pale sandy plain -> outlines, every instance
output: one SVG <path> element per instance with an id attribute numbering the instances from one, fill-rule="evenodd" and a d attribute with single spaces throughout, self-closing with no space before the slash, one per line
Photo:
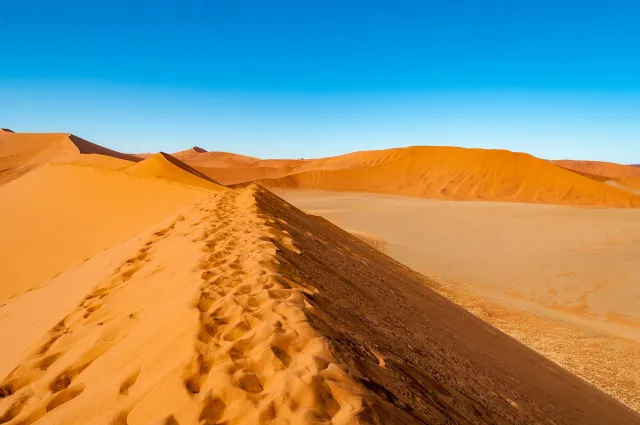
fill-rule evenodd
<path id="1" fill-rule="evenodd" d="M 431 290 L 436 282 L 410 269 L 320 217 L 308 215 L 254 183 L 233 190 L 166 153 L 138 157 L 111 151 L 69 134 L 20 134 L 0 131 L 0 288 L 0 424 L 168 424 L 505 424 L 639 424 L 639 414 Z M 627 207 L 635 205 L 635 197 L 603 184 L 597 197 L 578 191 L 579 202 L 608 202 Z M 275 167 L 288 167 L 287 161 L 270 163 Z"/>

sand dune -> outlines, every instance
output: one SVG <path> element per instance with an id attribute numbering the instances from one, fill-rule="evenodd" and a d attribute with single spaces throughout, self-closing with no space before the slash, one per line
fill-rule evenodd
<path id="1" fill-rule="evenodd" d="M 255 181 L 268 187 L 281 188 L 376 192 L 416 197 L 467 200 L 481 200 L 574 205 L 631 207 L 640 206 L 640 198 L 610 185 L 603 184 L 611 178 L 598 173 L 609 168 L 617 170 L 618 164 L 597 163 L 602 167 L 561 167 L 526 154 L 497 150 L 469 149 L 446 147 L 422 147 L 357 152 L 335 157 L 307 160 L 266 160 L 222 152 L 210 152 L 196 147 L 176 153 L 177 157 L 213 179 L 227 185 L 242 184 Z"/>
<path id="2" fill-rule="evenodd" d="M 553 161 L 552 162 L 559 166 L 572 170 L 599 176 L 602 176 L 610 178 L 640 177 L 640 170 L 632 166 L 606 162 L 594 161 L 559 160 Z"/>
<path id="3" fill-rule="evenodd" d="M 315 161 L 302 167 L 307 170 L 278 179 L 267 179 L 259 181 L 266 186 L 274 188 L 317 189 L 340 191 L 356 191 L 385 193 L 417 197 L 448 199 L 500 201 L 576 205 L 631 207 L 640 207 L 640 197 L 585 177 L 526 154 L 497 150 L 469 149 L 446 147 L 413 147 L 409 148 L 362 152 Z"/>
<path id="4" fill-rule="evenodd" d="M 617 179 L 608 183 L 633 193 L 640 195 L 640 177 L 628 177 L 630 178 Z"/>
<path id="5" fill-rule="evenodd" d="M 166 153 L 161 152 L 130 166 L 123 170 L 124 172 L 142 176 L 158 178 L 174 182 L 201 187 L 206 189 L 215 190 L 221 190 L 222 186 L 217 182 Z"/>
<path id="6" fill-rule="evenodd" d="M 568 208 L 559 206 L 512 203 L 438 201 L 377 194 L 316 191 L 285 191 L 280 194 L 288 201 L 310 213 L 321 215 L 416 271 L 438 277 L 436 289 L 444 288 L 447 296 L 554 361 L 640 412 L 640 377 L 637 366 L 640 362 L 640 292 L 637 261 L 640 244 L 640 211 L 631 209 L 595 208 Z"/>
<path id="7" fill-rule="evenodd" d="M 187 163 L 211 178 L 225 185 L 243 183 L 261 179 L 268 179 L 284 177 L 296 171 L 301 166 L 312 162 L 305 160 L 286 160 L 270 159 L 266 160 L 224 152 L 209 152 L 201 148 L 193 147 L 194 148 L 172 154 L 177 158 Z"/>
<path id="8" fill-rule="evenodd" d="M 140 158 L 114 151 L 92 143 L 68 133 L 19 133 L 0 131 L 0 184 L 6 183 L 44 164 L 55 162 L 71 162 L 78 161 L 81 155 L 99 155 L 132 162 L 140 161 Z"/>
<path id="9" fill-rule="evenodd" d="M 126 239 L 150 225 L 191 203 L 208 195 L 209 191 L 192 186 L 171 184 L 158 179 L 146 178 L 87 166 L 69 165 L 46 165 L 0 188 L 0 246 L 0 258 L 2 274 L 2 284 L 0 288 L 0 300 L 16 295 L 37 285 L 115 243 Z"/>
<path id="10" fill-rule="evenodd" d="M 6 303 L 0 315 L 0 336 L 13 335 L 10 350 L 0 352 L 0 364 L 9 374 L 0 385 L 0 416 L 4 423 L 73 424 L 225 424 L 310 423 L 354 424 L 471 423 L 638 424 L 640 416 L 426 288 L 421 277 L 320 218 L 308 216 L 258 186 L 215 193 L 151 229 L 63 274 L 42 287 Z M 34 308 L 56 293 L 61 303 L 49 298 L 54 314 Z M 22 333 L 11 333 L 15 323 L 22 323 Z"/>

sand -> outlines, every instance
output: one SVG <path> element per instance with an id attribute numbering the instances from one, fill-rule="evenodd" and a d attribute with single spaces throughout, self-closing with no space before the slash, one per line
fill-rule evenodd
<path id="1" fill-rule="evenodd" d="M 529 204 L 435 201 L 371 194 L 310 191 L 286 191 L 279 194 L 305 211 L 325 217 L 379 248 L 397 260 L 425 274 L 438 276 L 446 295 L 598 386 L 640 411 L 640 376 L 636 366 L 640 360 L 640 290 L 638 286 L 637 254 L 640 249 L 640 222 L 637 210 L 575 208 Z"/>
<path id="2" fill-rule="evenodd" d="M 446 147 L 413 147 L 409 148 L 356 153 L 320 161 L 313 170 L 300 172 L 280 179 L 260 180 L 266 187 L 276 188 L 374 192 L 416 197 L 444 199 L 498 201 L 597 206 L 640 207 L 640 197 L 577 174 L 530 155 L 498 150 L 469 149 Z"/>
<path id="3" fill-rule="evenodd" d="M 5 184 L 40 166 L 54 162 L 63 163 L 82 161 L 81 156 L 86 155 L 99 155 L 135 163 L 141 159 L 134 156 L 120 153 L 89 142 L 69 133 L 19 133 L 0 131 L 0 185 Z"/>
<path id="4" fill-rule="evenodd" d="M 123 241 L 158 221 L 195 201 L 208 195 L 209 191 L 197 187 L 175 184 L 152 178 L 132 176 L 119 172 L 85 166 L 63 165 L 46 165 L 0 188 L 0 205 L 7 206 L 0 209 L 0 257 L 2 261 L 2 284 L 0 288 L 0 301 L 19 294 L 45 281 L 118 242 Z"/>
<path id="5" fill-rule="evenodd" d="M 11 339 L 11 349 L 0 352 L 0 365 L 8 375 L 0 385 L 0 416 L 4 423 L 73 424 L 210 424 L 325 423 L 342 424 L 437 423 L 541 423 L 552 418 L 554 424 L 639 424 L 638 415 L 428 289 L 419 276 L 326 221 L 305 214 L 257 186 L 214 193 L 123 243 L 115 246 L 32 291 L 6 303 L 0 310 L 0 336 Z"/>
<path id="6" fill-rule="evenodd" d="M 640 415 L 432 290 L 446 293 L 440 280 L 426 278 L 380 252 L 393 253 L 394 245 L 375 232 L 355 231 L 352 235 L 320 217 L 308 215 L 256 184 L 228 189 L 180 160 L 201 159 L 201 167 L 250 174 L 318 166 L 333 171 L 368 169 L 407 159 L 404 151 L 382 158 L 375 153 L 313 161 L 262 160 L 195 149 L 172 156 L 161 152 L 144 158 L 121 154 L 68 135 L 27 136 L 0 144 L 0 158 L 8 177 L 0 190 L 0 266 L 2 271 L 0 313 L 0 424 L 172 424 L 495 424 L 639 424 Z"/>
<path id="7" fill-rule="evenodd" d="M 187 163 L 205 175 L 225 185 L 244 183 L 256 180 L 284 177 L 294 172 L 301 166 L 310 162 L 302 160 L 266 160 L 225 152 L 210 152 L 198 147 L 193 147 L 187 150 L 173 153 L 176 158 Z"/>
<path id="8" fill-rule="evenodd" d="M 617 164 L 608 162 L 591 161 L 561 160 L 551 161 L 561 167 L 580 172 L 598 176 L 603 176 L 609 178 L 617 178 L 640 177 L 640 169 L 633 166 Z"/>
<path id="9" fill-rule="evenodd" d="M 177 183 L 181 183 L 187 185 L 200 187 L 211 190 L 219 190 L 224 189 L 219 183 L 180 161 L 168 154 L 161 152 L 121 170 L 124 172 L 141 176 L 158 178 Z"/>
<path id="10" fill-rule="evenodd" d="M 630 177 L 628 178 L 618 179 L 614 181 L 614 183 L 624 189 L 629 191 L 633 193 L 640 194 L 640 177 Z"/>

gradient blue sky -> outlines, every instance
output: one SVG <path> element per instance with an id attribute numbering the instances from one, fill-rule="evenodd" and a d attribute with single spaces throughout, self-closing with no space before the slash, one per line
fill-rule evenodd
<path id="1" fill-rule="evenodd" d="M 640 1 L 521 1 L 513 0 L 461 1 L 185 1 L 84 1 L 2 0 L 0 14 L 0 125 L 17 131 L 68 132 L 124 152 L 175 151 L 197 145 L 210 150 L 223 150 L 264 157 L 318 157 L 358 150 L 413 145 L 452 145 L 525 151 L 546 158 L 598 159 L 629 163 L 640 161 Z"/>

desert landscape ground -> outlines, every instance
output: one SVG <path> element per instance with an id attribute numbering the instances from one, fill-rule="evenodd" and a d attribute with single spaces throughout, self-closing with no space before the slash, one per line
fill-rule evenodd
<path id="1" fill-rule="evenodd" d="M 171 153 L 129 154 L 117 152 L 70 134 L 13 133 L 0 130 L 0 353 L 0 423 L 5 424 L 428 424 L 638 424 L 640 297 L 634 263 L 640 242 L 636 167 L 556 162 L 507 151 L 437 147 L 411 147 L 308 160 L 266 160 L 197 148 Z"/>

